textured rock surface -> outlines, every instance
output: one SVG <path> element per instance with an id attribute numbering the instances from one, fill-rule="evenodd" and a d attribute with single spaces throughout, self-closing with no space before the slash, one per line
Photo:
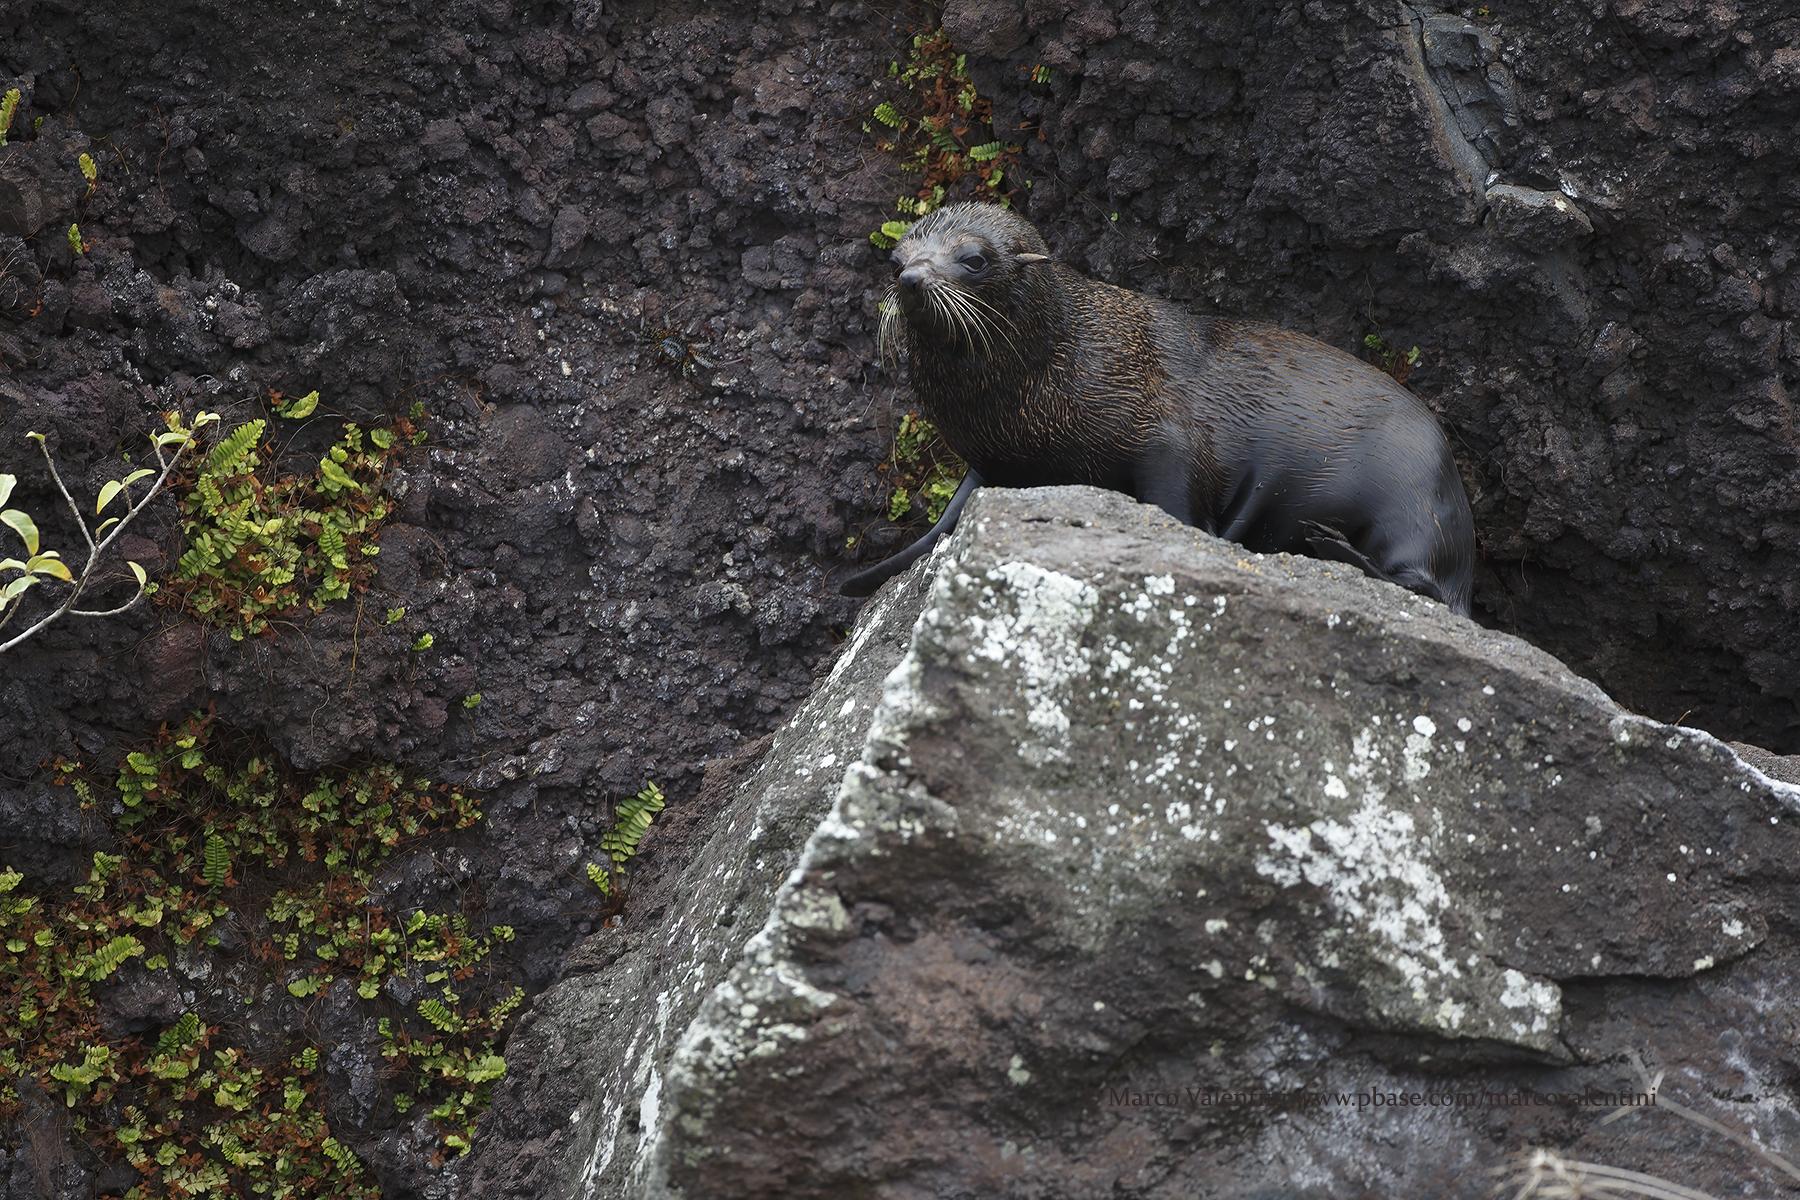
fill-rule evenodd
<path id="1" fill-rule="evenodd" d="M 621 928 L 587 942 L 570 957 L 564 983 L 547 994 L 512 1042 L 532 1047 L 508 1068 L 517 1102 L 497 1104 L 484 1137 L 505 1150 L 476 1159 L 475 1192 L 498 1195 L 610 1194 L 638 1159 L 639 1132 L 653 1119 L 672 1041 L 690 1024 L 699 1005 L 722 980 L 745 943 L 762 929 L 778 889 L 836 795 L 845 765 L 858 757 L 883 678 L 905 652 L 910 621 L 922 600 L 927 577 L 915 574 L 888 590 L 869 609 L 831 673 L 780 732 L 750 776 L 720 808 L 678 877 L 636 890 L 631 912 Z M 619 1098 L 648 1096 L 648 1117 Z M 654 863 L 656 842 L 644 849 Z"/>
<path id="2" fill-rule="evenodd" d="M 1627 1051 L 1647 1053 L 1678 1079 L 1735 1078 L 1734 1090 L 1684 1089 L 1684 1101 L 1784 1145 L 1800 1128 L 1782 1079 L 1800 1050 L 1788 1018 L 1752 998 L 1794 970 L 1784 907 L 1800 874 L 1800 791 L 1747 766 L 1712 737 L 1628 714 L 1550 656 L 1343 567 L 1244 552 L 1107 492 L 981 492 L 949 545 L 866 611 L 844 656 L 730 804 L 659 927 L 591 938 L 584 961 L 609 965 L 553 987 L 513 1042 L 514 1072 L 487 1130 L 474 1195 L 619 1196 L 1049 1195 L 1483 1195 L 1503 1154 L 1530 1140 L 1725 1193 L 1767 1170 L 1716 1137 L 1701 1163 L 1669 1151 L 1697 1131 L 1648 1111 L 1598 1133 L 1600 1109 L 1323 1109 L 1303 1114 L 1187 1102 L 1185 1090 L 1423 1094 L 1618 1091 L 1633 1081 Z M 788 874 L 770 909 L 745 894 Z M 1678 1039 L 1645 1007 L 1686 1013 Z"/>

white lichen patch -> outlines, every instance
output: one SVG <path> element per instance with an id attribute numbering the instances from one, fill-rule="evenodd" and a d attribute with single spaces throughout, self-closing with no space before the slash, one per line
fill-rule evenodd
<path id="1" fill-rule="evenodd" d="M 917 635 L 913 646 L 883 680 L 881 700 L 872 716 L 868 733 L 865 757 L 901 748 L 911 732 L 938 716 L 940 711 L 925 699 L 922 689 L 923 665 L 917 653 Z"/>
<path id="2" fill-rule="evenodd" d="M 1080 643 L 1099 601 L 1098 592 L 1078 579 L 1026 563 L 1008 562 L 986 571 L 987 586 L 965 574 L 956 575 L 956 584 L 970 592 L 979 587 L 974 613 L 967 618 L 971 638 L 970 661 L 985 660 L 1015 673 L 1026 708 L 1026 721 L 1036 737 L 1019 745 L 1019 755 L 1038 765 L 1067 757 L 1066 743 L 1070 722 L 1065 706 L 1072 680 L 1089 672 L 1089 663 Z"/>
<path id="3" fill-rule="evenodd" d="M 640 1134 L 636 1150 L 637 1156 L 641 1159 L 651 1140 L 659 1130 L 658 1122 L 662 1081 L 662 1074 L 653 1068 L 650 1072 L 650 1082 L 639 1103 Z"/>
<path id="4" fill-rule="evenodd" d="M 781 909 L 785 922 L 793 931 L 804 934 L 840 934 L 850 929 L 850 917 L 836 893 L 800 887 L 790 894 Z"/>
<path id="5" fill-rule="evenodd" d="M 1421 714 L 1412 721 L 1414 732 L 1406 734 L 1403 752 L 1403 777 L 1406 782 L 1414 782 L 1428 775 L 1431 769 L 1429 758 L 1432 747 L 1431 739 L 1436 731 L 1436 724 Z"/>
<path id="6" fill-rule="evenodd" d="M 1305 882 L 1324 891 L 1347 927 L 1368 935 L 1380 958 L 1397 971 L 1415 999 L 1425 1001 L 1442 980 L 1461 978 L 1462 972 L 1452 957 L 1438 916 L 1451 902 L 1442 879 L 1428 860 L 1429 843 L 1420 837 L 1411 814 L 1387 808 L 1371 793 L 1348 819 L 1323 818 L 1296 829 L 1272 821 L 1264 826 L 1273 848 L 1256 859 L 1256 871 L 1287 888 Z"/>
<path id="7" fill-rule="evenodd" d="M 1503 986 L 1499 999 L 1501 1004 L 1511 1010 L 1522 1010 L 1511 1024 L 1512 1032 L 1519 1037 L 1553 1031 L 1560 1022 L 1560 989 L 1553 983 L 1533 979 L 1509 967 L 1503 971 L 1501 977 Z"/>

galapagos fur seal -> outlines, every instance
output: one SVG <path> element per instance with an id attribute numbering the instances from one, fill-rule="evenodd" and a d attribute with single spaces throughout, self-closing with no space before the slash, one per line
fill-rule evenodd
<path id="1" fill-rule="evenodd" d="M 952 527 L 974 488 L 1087 484 L 1127 493 L 1187 523 L 1261 553 L 1282 551 L 1341 561 L 1469 614 L 1475 551 L 1471 509 L 1446 440 L 1431 410 L 1384 372 L 1315 339 L 1266 323 L 1188 314 L 1169 304 L 1087 278 L 1053 259 L 1037 230 L 1011 209 L 965 202 L 936 210 L 913 224 L 891 253 L 898 274 L 883 308 L 881 339 L 885 354 L 904 346 L 921 409 L 971 469 L 938 523 L 911 547 L 845 581 L 841 594 L 866 595 L 924 554 Z"/>

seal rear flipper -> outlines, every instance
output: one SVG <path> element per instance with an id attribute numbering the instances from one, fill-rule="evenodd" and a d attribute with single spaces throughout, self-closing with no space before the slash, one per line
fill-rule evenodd
<path id="1" fill-rule="evenodd" d="M 839 594 L 848 597 L 864 597 L 871 594 L 884 583 L 910 566 L 934 547 L 939 538 L 953 529 L 970 494 L 982 485 L 981 476 L 971 468 L 965 475 L 941 516 L 928 532 L 902 551 L 844 581 L 839 588 Z"/>
<path id="2" fill-rule="evenodd" d="M 1310 556 L 1324 560 L 1344 563 L 1358 568 L 1371 577 L 1390 582 L 1399 582 L 1378 567 L 1365 555 L 1351 544 L 1345 534 L 1335 528 L 1316 521 L 1302 521 L 1300 526 L 1305 532 L 1304 543 Z"/>
<path id="3" fill-rule="evenodd" d="M 1317 521 L 1302 521 L 1301 526 L 1305 533 L 1305 544 L 1309 555 L 1323 560 L 1340 562 L 1357 567 L 1370 577 L 1396 584 L 1425 597 L 1446 604 L 1461 615 L 1469 615 L 1468 601 L 1464 599 L 1460 605 L 1446 593 L 1437 579 L 1419 568 L 1408 567 L 1394 573 L 1383 570 L 1351 544 L 1341 531 Z"/>

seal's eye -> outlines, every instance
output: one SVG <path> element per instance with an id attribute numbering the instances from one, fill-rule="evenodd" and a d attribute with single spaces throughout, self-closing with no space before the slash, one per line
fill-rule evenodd
<path id="1" fill-rule="evenodd" d="M 979 253 L 972 253 L 958 259 L 959 264 L 971 272 L 978 273 L 988 269 L 988 260 Z"/>

